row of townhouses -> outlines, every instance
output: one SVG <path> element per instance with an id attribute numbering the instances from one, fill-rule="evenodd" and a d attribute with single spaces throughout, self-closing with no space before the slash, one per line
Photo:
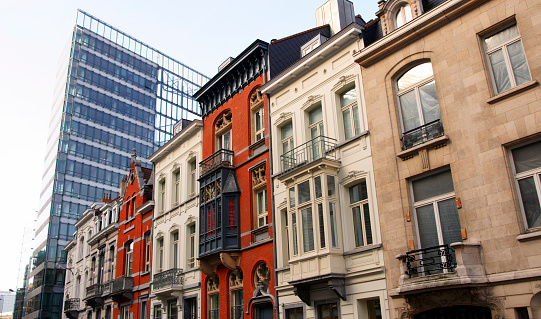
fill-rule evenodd
<path id="1" fill-rule="evenodd" d="M 317 318 L 419 319 L 430 318 L 541 318 L 541 13 L 539 0 L 379 0 L 377 18 L 365 23 L 348 0 L 329 0 L 316 11 L 317 27 L 268 43 L 257 39 L 236 57 L 225 60 L 217 74 L 192 95 L 201 107 L 201 119 L 179 121 L 171 138 L 148 158 L 154 169 L 144 167 L 134 149 L 128 174 L 122 178 L 120 195 L 115 198 L 108 194 L 88 208 L 76 224 L 75 235 L 68 245 L 63 315 L 70 319 Z"/>

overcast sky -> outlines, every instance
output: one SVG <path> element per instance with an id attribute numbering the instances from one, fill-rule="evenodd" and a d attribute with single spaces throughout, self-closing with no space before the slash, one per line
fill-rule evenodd
<path id="1" fill-rule="evenodd" d="M 58 61 L 64 48 L 70 40 L 78 8 L 98 18 L 210 77 L 216 73 L 218 66 L 229 56 L 235 57 L 256 39 L 267 41 L 284 37 L 316 26 L 315 11 L 326 0 L 244 0 L 209 0 L 203 1 L 165 0 L 88 0 L 0 0 L 0 132 L 2 137 L 0 159 L 0 208 L 0 291 L 16 288 L 18 272 L 22 249 L 24 257 L 33 247 L 31 241 L 41 188 L 41 182 L 49 122 L 54 90 L 57 83 Z M 361 14 L 365 21 L 373 19 L 377 10 L 377 0 L 353 0 L 356 14 Z"/>

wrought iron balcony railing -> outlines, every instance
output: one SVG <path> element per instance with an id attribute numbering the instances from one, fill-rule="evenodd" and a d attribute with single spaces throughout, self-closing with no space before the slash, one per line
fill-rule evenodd
<path id="1" fill-rule="evenodd" d="M 200 162 L 200 176 L 202 176 L 216 168 L 221 167 L 226 167 L 233 168 L 233 162 L 234 152 L 230 150 L 224 149 L 220 149 L 207 158 Z"/>
<path id="2" fill-rule="evenodd" d="M 287 152 L 280 156 L 281 168 L 281 173 L 284 173 L 294 169 L 299 166 L 311 163 L 322 158 L 337 160 L 336 151 L 336 147 L 337 143 L 336 139 L 331 138 L 324 136 L 319 136 Z"/>
<path id="3" fill-rule="evenodd" d="M 243 317 L 243 305 L 237 305 L 235 306 L 231 306 L 231 319 L 242 319 Z"/>
<path id="4" fill-rule="evenodd" d="M 402 138 L 402 149 L 405 150 L 433 139 L 443 136 L 444 134 L 443 125 L 442 127 L 441 119 L 438 119 L 418 127 L 414 129 L 404 132 Z"/>
<path id="5" fill-rule="evenodd" d="M 78 311 L 80 302 L 80 299 L 78 298 L 71 298 L 64 301 L 64 312 L 77 311 Z"/>
<path id="6" fill-rule="evenodd" d="M 102 293 L 102 285 L 100 284 L 95 284 L 86 288 L 86 298 L 88 299 L 90 298 L 101 297 Z"/>
<path id="7" fill-rule="evenodd" d="M 454 249 L 448 245 L 441 245 L 443 246 L 438 246 L 411 251 L 406 253 L 405 261 L 406 263 L 406 274 L 409 278 L 416 277 L 420 277 L 435 274 L 452 272 L 455 271 L 457 264 Z"/>
<path id="8" fill-rule="evenodd" d="M 153 284 L 153 289 L 158 290 L 183 284 L 183 277 L 178 275 L 181 270 L 177 268 L 173 268 L 156 274 L 154 275 Z"/>
<path id="9" fill-rule="evenodd" d="M 113 294 L 117 293 L 121 293 L 127 291 L 131 291 L 133 288 L 133 277 L 122 277 L 113 281 L 112 288 L 112 292 Z"/>

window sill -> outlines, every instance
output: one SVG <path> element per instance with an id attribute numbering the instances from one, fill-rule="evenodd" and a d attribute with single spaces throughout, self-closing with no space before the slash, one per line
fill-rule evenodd
<path id="1" fill-rule="evenodd" d="M 516 95 L 522 92 L 534 87 L 538 85 L 538 84 L 537 80 L 533 80 L 526 83 L 506 91 L 488 99 L 487 102 L 489 104 L 493 104 L 501 101 L 508 98 Z"/>
<path id="2" fill-rule="evenodd" d="M 372 245 L 360 247 L 354 249 L 343 253 L 343 256 L 347 256 L 359 253 L 376 249 L 382 248 L 383 245 L 381 244 L 374 244 Z"/>
<path id="3" fill-rule="evenodd" d="M 537 230 L 529 233 L 523 234 L 522 234 L 516 237 L 517 240 L 521 242 L 537 239 L 541 239 L 541 229 L 535 229 Z"/>
<path id="4" fill-rule="evenodd" d="M 402 158 L 400 159 L 404 160 L 411 158 L 414 155 L 421 150 L 447 143 L 449 139 L 449 137 L 445 135 L 438 138 L 433 139 L 424 143 L 417 145 L 409 149 L 397 153 L 397 157 Z"/>

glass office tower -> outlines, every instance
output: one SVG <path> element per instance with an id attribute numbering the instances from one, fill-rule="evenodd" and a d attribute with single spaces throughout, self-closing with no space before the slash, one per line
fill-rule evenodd
<path id="1" fill-rule="evenodd" d="M 126 174 L 133 149 L 144 166 L 152 167 L 146 158 L 173 135 L 173 125 L 181 118 L 193 120 L 200 117 L 200 108 L 192 96 L 209 78 L 79 9 L 70 45 L 66 47 L 65 57 L 62 61 L 56 97 L 52 110 L 38 216 L 34 244 L 33 261 L 26 299 L 26 318 L 61 318 L 65 267 L 69 267 L 64 249 L 74 231 L 74 224 L 92 202 L 100 201 L 105 194 L 111 198 L 118 196 L 121 176 Z"/>

